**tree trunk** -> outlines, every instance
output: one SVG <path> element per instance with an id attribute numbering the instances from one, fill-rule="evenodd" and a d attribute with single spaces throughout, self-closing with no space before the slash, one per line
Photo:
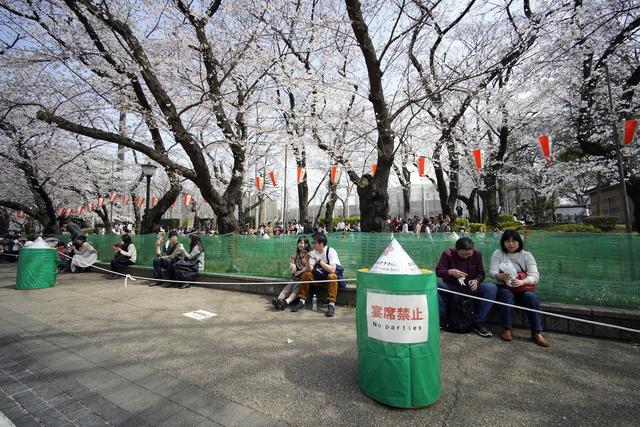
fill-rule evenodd
<path id="1" fill-rule="evenodd" d="M 138 208 L 137 201 L 136 203 L 137 198 L 135 193 L 131 193 L 131 199 L 135 222 L 134 227 L 135 234 L 140 234 L 141 230 L 141 220 L 140 209 Z"/>
<path id="2" fill-rule="evenodd" d="M 411 216 L 411 204 L 410 206 L 411 191 L 410 182 L 409 185 L 404 186 L 402 187 L 403 201 L 403 219 L 408 220 Z"/>
<path id="3" fill-rule="evenodd" d="M 337 184 L 331 184 L 329 190 L 330 194 L 325 208 L 325 220 L 324 218 L 325 225 L 325 229 L 328 233 L 334 231 L 333 222 L 333 215 L 334 209 L 337 199 L 337 194 L 336 192 L 337 188 Z"/>
<path id="4" fill-rule="evenodd" d="M 383 232 L 388 231 L 386 221 L 388 217 L 389 209 L 389 199 L 386 185 L 381 187 L 381 183 L 372 178 L 369 174 L 365 174 L 360 180 L 361 182 L 357 187 L 358 194 L 360 201 L 360 218 L 362 231 L 372 231 Z M 376 174 L 378 176 L 379 168 Z M 362 183 L 363 180 L 367 183 Z"/>
<path id="5" fill-rule="evenodd" d="M 640 177 L 632 177 L 626 181 L 627 194 L 631 199 L 633 203 L 633 215 L 635 220 L 635 224 L 636 232 L 640 233 Z"/>
<path id="6" fill-rule="evenodd" d="M 176 181 L 172 181 L 170 188 L 162 197 L 155 206 L 151 208 L 143 215 L 141 229 L 141 233 L 144 234 L 155 233 L 160 229 L 162 217 L 171 206 L 182 190 L 182 186 Z"/>
<path id="7" fill-rule="evenodd" d="M 297 185 L 298 199 L 298 207 L 299 213 L 298 222 L 303 222 L 308 216 L 308 187 L 306 177 L 302 182 Z"/>

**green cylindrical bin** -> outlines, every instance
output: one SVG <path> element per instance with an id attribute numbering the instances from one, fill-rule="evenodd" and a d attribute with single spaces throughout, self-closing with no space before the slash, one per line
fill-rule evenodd
<path id="1" fill-rule="evenodd" d="M 38 289 L 52 287 L 55 285 L 57 276 L 57 267 L 58 257 L 56 249 L 52 248 L 22 248 L 19 253 L 17 274 L 16 279 L 16 289 Z"/>
<path id="2" fill-rule="evenodd" d="M 359 371 L 359 383 L 362 390 L 373 399 L 393 407 L 412 408 L 430 405 L 439 399 L 441 391 L 439 310 L 435 274 L 427 269 L 416 275 L 371 273 L 365 268 L 357 274 L 357 340 Z"/>

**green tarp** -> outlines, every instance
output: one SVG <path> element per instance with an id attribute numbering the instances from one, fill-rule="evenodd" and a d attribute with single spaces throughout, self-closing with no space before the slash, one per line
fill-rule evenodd
<path id="1" fill-rule="evenodd" d="M 640 237 L 621 234 L 604 234 L 533 232 L 525 236 L 525 248 L 532 252 L 537 261 L 541 276 L 537 291 L 543 302 L 558 302 L 574 304 L 640 309 Z M 207 254 L 205 271 L 283 278 L 289 278 L 288 264 L 290 255 L 295 249 L 297 236 L 275 236 L 267 241 L 258 237 L 229 234 L 202 238 Z M 429 237 L 424 234 L 417 238 L 414 234 L 366 233 L 351 233 L 345 236 L 340 233 L 328 233 L 329 245 L 335 248 L 344 267 L 346 278 L 355 278 L 358 269 L 372 266 L 394 236 L 416 264 L 434 270 L 441 252 L 454 245 L 456 235 L 449 233 L 436 233 Z M 491 253 L 499 247 L 500 233 L 473 233 L 469 235 L 483 255 L 485 267 L 488 271 Z M 156 235 L 138 235 L 132 237 L 138 251 L 138 265 L 151 266 L 155 253 Z M 98 251 L 100 260 L 107 262 L 113 258 L 113 244 L 121 237 L 90 235 L 88 237 Z M 188 245 L 188 238 L 182 236 L 181 241 Z"/>

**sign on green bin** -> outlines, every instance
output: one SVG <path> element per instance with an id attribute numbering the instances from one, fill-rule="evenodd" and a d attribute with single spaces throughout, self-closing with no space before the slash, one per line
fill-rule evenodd
<path id="1" fill-rule="evenodd" d="M 387 248 L 371 270 L 362 269 L 358 272 L 357 305 L 357 339 L 360 388 L 372 399 L 394 407 L 411 408 L 427 406 L 437 401 L 441 394 L 440 363 L 440 337 L 438 303 L 435 275 L 429 270 L 419 270 L 395 239 Z"/>
<path id="2" fill-rule="evenodd" d="M 19 253 L 17 274 L 16 279 L 16 289 L 37 289 L 53 287 L 56 283 L 57 273 L 56 265 L 58 260 L 57 251 L 52 248 L 27 248 L 21 248 Z"/>

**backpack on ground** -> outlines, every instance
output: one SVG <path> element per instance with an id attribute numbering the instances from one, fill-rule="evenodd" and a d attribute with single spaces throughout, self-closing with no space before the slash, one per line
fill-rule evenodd
<path id="1" fill-rule="evenodd" d="M 471 331 L 473 327 L 473 320 L 474 302 L 472 299 L 463 297 L 458 295 L 449 295 L 446 304 L 446 324 L 444 325 L 444 329 L 451 332 L 460 333 L 467 333 Z"/>

